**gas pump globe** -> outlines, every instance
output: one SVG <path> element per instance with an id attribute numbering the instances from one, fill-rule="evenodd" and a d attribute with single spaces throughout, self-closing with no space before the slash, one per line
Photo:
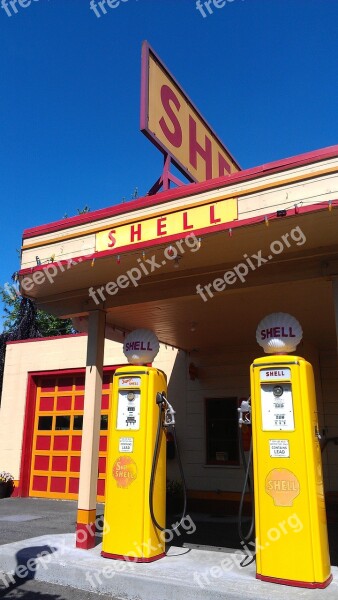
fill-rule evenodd
<path id="1" fill-rule="evenodd" d="M 313 370 L 311 364 L 293 353 L 302 338 L 302 328 L 295 318 L 285 313 L 274 313 L 263 319 L 257 327 L 256 336 L 258 342 L 269 355 L 256 359 L 251 366 L 251 396 L 256 537 L 256 577 L 262 580 L 289 585 L 310 588 L 325 588 L 332 580 L 329 554 L 318 421 Z"/>

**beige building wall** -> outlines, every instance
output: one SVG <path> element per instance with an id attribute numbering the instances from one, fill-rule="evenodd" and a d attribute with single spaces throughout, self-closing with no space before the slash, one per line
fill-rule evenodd
<path id="1" fill-rule="evenodd" d="M 28 377 L 28 373 L 85 368 L 86 361 L 87 335 L 76 335 L 67 337 L 54 338 L 17 343 L 7 344 L 5 370 L 0 415 L 0 471 L 5 470 L 11 473 L 15 480 L 19 480 L 25 415 Z M 167 374 L 169 381 L 173 371 L 178 351 L 161 344 L 159 353 L 153 364 Z M 126 364 L 126 359 L 122 350 L 122 344 L 105 339 L 104 366 Z"/>

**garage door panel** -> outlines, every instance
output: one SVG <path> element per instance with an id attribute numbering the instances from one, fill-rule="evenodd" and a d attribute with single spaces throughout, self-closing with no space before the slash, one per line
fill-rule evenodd
<path id="1" fill-rule="evenodd" d="M 68 499 L 77 499 L 79 486 L 80 463 L 83 421 L 85 376 L 77 374 L 69 376 L 43 376 L 37 381 L 36 402 L 36 412 L 34 418 L 34 425 L 29 496 Z M 101 432 L 99 448 L 99 476 L 97 486 L 98 501 L 104 501 L 106 472 L 107 440 L 109 421 L 108 415 L 112 396 L 112 371 L 104 373 L 103 380 L 101 411 Z"/>

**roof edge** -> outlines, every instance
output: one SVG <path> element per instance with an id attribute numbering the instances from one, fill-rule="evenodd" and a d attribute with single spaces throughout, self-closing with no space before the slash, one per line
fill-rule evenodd
<path id="1" fill-rule="evenodd" d="M 328 147 L 324 148 L 291 157 L 268 163 L 214 179 L 196 183 L 191 183 L 166 191 L 160 192 L 153 196 L 145 196 L 127 203 L 110 206 L 110 207 L 79 215 L 31 228 L 25 229 L 23 233 L 23 240 L 42 235 L 47 234 L 103 219 L 120 215 L 125 215 L 137 210 L 151 206 L 161 204 L 185 196 L 189 196 L 207 191 L 211 191 L 220 187 L 231 185 L 270 174 L 283 171 L 293 167 L 301 166 L 331 158 L 338 157 L 338 145 Z"/>

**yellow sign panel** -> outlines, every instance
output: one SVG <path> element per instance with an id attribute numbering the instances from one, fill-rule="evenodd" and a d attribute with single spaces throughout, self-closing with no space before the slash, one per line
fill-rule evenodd
<path id="1" fill-rule="evenodd" d="M 197 110 L 175 80 L 147 44 L 143 47 L 142 88 L 141 115 L 141 129 L 163 152 L 169 153 L 177 167 L 191 180 L 199 182 L 240 171 L 240 167 Z"/>
<path id="2" fill-rule="evenodd" d="M 188 208 L 146 219 L 141 220 L 126 224 L 121 225 L 117 225 L 112 228 L 102 231 L 96 234 L 96 251 L 98 252 L 130 246 L 149 241 L 165 239 L 178 234 L 187 235 L 190 233 L 207 228 L 211 230 L 215 227 L 232 221 L 237 219 L 237 199 L 228 199 Z"/>

